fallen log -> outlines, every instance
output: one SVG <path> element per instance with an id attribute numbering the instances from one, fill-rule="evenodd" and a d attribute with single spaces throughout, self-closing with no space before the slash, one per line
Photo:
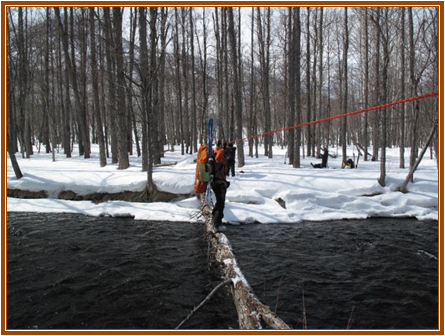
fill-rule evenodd
<path id="1" fill-rule="evenodd" d="M 240 329 L 263 329 L 262 321 L 270 327 L 276 329 L 292 329 L 289 326 L 272 312 L 269 307 L 260 302 L 242 273 L 239 267 L 229 241 L 225 234 L 216 232 L 212 222 L 212 217 L 211 210 L 207 205 L 203 205 L 203 211 L 208 240 L 210 247 L 210 252 L 220 267 L 224 280 L 232 280 L 233 284 L 231 290 L 237 312 L 239 325 Z"/>
<path id="2" fill-rule="evenodd" d="M 84 195 L 78 193 L 70 190 L 64 190 L 57 192 L 56 196 L 50 196 L 50 192 L 43 190 L 37 192 L 33 191 L 7 188 L 7 196 L 9 197 L 29 199 L 38 198 L 55 198 L 63 200 L 82 201 L 91 201 L 97 203 L 112 201 L 143 202 L 168 202 L 180 197 L 188 197 L 192 195 L 188 194 L 175 194 L 158 190 L 156 186 L 149 187 L 148 185 L 141 191 L 123 191 L 115 193 L 100 192 L 96 192 Z"/>
<path id="3" fill-rule="evenodd" d="M 48 198 L 48 192 L 44 191 L 45 190 L 37 191 L 32 191 L 17 189 L 7 189 L 7 197 L 20 198 L 27 199 Z"/>
<path id="4" fill-rule="evenodd" d="M 176 160 L 175 162 L 162 163 L 158 164 L 154 164 L 153 167 L 162 167 L 169 166 L 173 166 L 177 164 Z"/>

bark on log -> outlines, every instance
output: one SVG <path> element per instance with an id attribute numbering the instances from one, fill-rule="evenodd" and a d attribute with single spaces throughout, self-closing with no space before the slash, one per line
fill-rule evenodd
<path id="1" fill-rule="evenodd" d="M 170 162 L 168 163 L 154 164 L 153 167 L 162 167 L 169 166 L 173 166 L 177 164 L 177 162 Z"/>
<path id="2" fill-rule="evenodd" d="M 205 224 L 209 243 L 216 260 L 220 265 L 224 280 L 232 279 L 233 284 L 231 290 L 238 316 L 238 320 L 240 329 L 263 329 L 262 321 L 274 329 L 292 329 L 288 325 L 273 313 L 269 307 L 260 302 L 245 278 L 240 269 L 231 247 L 230 243 L 225 234 L 216 232 L 212 222 L 212 217 L 211 210 L 207 205 L 203 205 L 203 213 L 205 217 Z"/>

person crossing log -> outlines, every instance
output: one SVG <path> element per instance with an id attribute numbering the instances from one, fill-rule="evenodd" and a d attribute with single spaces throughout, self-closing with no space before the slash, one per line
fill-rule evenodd
<path id="1" fill-rule="evenodd" d="M 239 268 L 227 237 L 222 232 L 222 222 L 225 199 L 225 192 L 230 183 L 226 181 L 227 170 L 225 156 L 221 141 L 218 141 L 214 154 L 212 150 L 211 135 L 211 127 L 209 127 L 209 139 L 208 144 L 202 144 L 197 154 L 194 190 L 198 197 L 202 203 L 202 212 L 205 218 L 205 223 L 210 254 L 220 267 L 224 283 L 229 280 L 233 283 L 231 290 L 237 312 L 240 329 L 262 329 L 262 320 L 273 329 L 291 329 L 285 322 L 280 319 L 266 306 L 259 301 Z M 213 208 L 209 200 L 210 195 L 205 195 L 209 185 L 212 185 L 212 189 L 216 196 L 217 202 Z M 217 187 L 216 183 L 224 183 L 224 191 Z M 222 172 L 222 176 L 217 175 Z"/>

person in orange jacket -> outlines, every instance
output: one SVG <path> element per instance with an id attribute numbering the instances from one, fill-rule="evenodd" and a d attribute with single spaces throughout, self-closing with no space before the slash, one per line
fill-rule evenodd
<path id="1" fill-rule="evenodd" d="M 230 184 L 227 180 L 227 176 L 228 168 L 224 150 L 222 147 L 222 141 L 218 140 L 216 147 L 213 153 L 213 179 L 211 187 L 216 197 L 216 203 L 213 209 L 212 213 L 212 217 L 213 223 L 217 231 L 223 231 L 226 229 L 222 224 L 222 220 L 224 216 L 225 201 L 227 189 Z"/>

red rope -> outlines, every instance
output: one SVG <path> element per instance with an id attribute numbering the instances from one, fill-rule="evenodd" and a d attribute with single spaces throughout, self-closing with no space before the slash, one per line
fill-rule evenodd
<path id="1" fill-rule="evenodd" d="M 380 105 L 374 106 L 364 109 L 354 111 L 313 121 L 303 123 L 296 125 L 290 126 L 283 128 L 266 132 L 261 133 L 254 135 L 249 136 L 245 138 L 237 139 L 231 141 L 228 143 L 233 143 L 251 139 L 256 137 L 268 135 L 280 132 L 289 130 L 320 123 L 336 119 L 354 115 L 367 112 L 392 106 L 422 99 L 434 96 L 438 96 L 438 92 L 430 93 L 397 101 Z"/>

